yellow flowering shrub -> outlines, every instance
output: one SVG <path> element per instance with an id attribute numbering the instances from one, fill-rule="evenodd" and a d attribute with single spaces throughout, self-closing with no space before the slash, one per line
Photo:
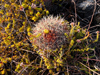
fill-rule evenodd
<path id="1" fill-rule="evenodd" d="M 47 16 L 49 15 L 49 11 L 46 9 L 46 5 L 50 2 L 51 3 L 58 1 L 62 2 L 64 0 L 1 0 L 0 3 L 0 75 L 26 75 L 24 74 L 30 75 L 34 75 L 41 74 L 41 73 L 45 75 L 49 74 L 54 75 L 59 74 L 57 73 L 63 72 L 67 75 L 69 73 L 66 73 L 68 69 L 67 66 L 70 65 L 72 65 L 71 66 L 75 64 L 76 67 L 77 63 L 78 62 L 72 63 L 77 57 L 77 54 L 82 54 L 82 57 L 86 58 L 85 52 L 89 53 L 91 49 L 89 44 L 91 35 L 86 29 L 81 28 L 79 23 L 77 24 L 76 24 L 73 22 L 70 23 L 59 16 L 55 17 L 51 16 Z M 97 30 L 97 36 L 95 40 L 91 40 L 91 43 L 94 43 L 98 41 L 99 37 L 99 33 Z M 42 17 L 45 16 L 47 17 Z M 71 68 L 70 66 L 69 69 Z"/>
<path id="2" fill-rule="evenodd" d="M 34 51 L 34 48 L 32 47 L 30 42 L 28 38 L 30 34 L 31 27 L 34 27 L 34 25 L 38 20 L 39 19 L 43 17 L 41 16 L 48 15 L 49 13 L 48 9 L 47 11 L 44 5 L 44 1 L 40 0 L 42 1 L 33 0 L 29 1 L 31 0 L 21 0 L 23 1 L 15 0 L 1 0 L 0 3 L 0 58 L 1 56 L 0 61 L 0 75 L 2 74 L 6 74 L 7 75 L 8 71 L 12 73 L 15 74 L 16 74 L 20 73 L 22 69 L 26 67 L 30 64 L 30 65 L 34 63 L 35 61 L 34 61 L 36 57 L 34 57 L 34 60 L 32 57 L 28 57 L 30 56 L 29 53 L 35 55 L 33 51 Z M 14 71 L 12 72 L 10 70 L 10 69 Z M 7 65 L 8 63 L 10 65 Z M 32 61 L 33 63 L 31 63 Z M 6 65 L 4 65 L 5 63 Z M 7 59 L 8 58 L 10 59 Z M 12 69 L 13 68 L 15 69 Z"/>

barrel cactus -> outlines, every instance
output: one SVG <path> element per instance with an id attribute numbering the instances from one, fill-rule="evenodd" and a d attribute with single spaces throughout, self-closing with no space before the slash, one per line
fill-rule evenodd
<path id="1" fill-rule="evenodd" d="M 65 23 L 63 18 L 56 17 L 50 16 L 48 17 L 47 18 L 45 17 L 37 23 L 35 28 L 31 29 L 33 30 L 32 34 L 36 36 L 36 38 L 34 38 L 34 44 L 38 46 L 39 48 L 47 50 L 49 49 L 50 51 L 50 49 L 54 50 L 61 47 L 61 45 L 63 45 L 67 43 L 67 39 L 65 35 L 63 34 L 66 33 L 68 34 L 70 32 L 68 31 L 69 29 L 68 23 Z"/>

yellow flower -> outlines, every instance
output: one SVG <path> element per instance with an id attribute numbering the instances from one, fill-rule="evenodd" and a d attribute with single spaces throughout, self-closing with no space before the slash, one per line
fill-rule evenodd
<path id="1" fill-rule="evenodd" d="M 74 40 L 71 40 L 69 47 L 71 48 L 73 46 L 74 42 Z"/>
<path id="2" fill-rule="evenodd" d="M 48 9 L 46 12 L 46 15 L 50 14 L 49 13 Z"/>
<path id="3" fill-rule="evenodd" d="M 28 32 L 32 29 L 30 27 L 27 27 L 27 32 Z"/>
<path id="4" fill-rule="evenodd" d="M 34 20 L 34 22 L 38 19 L 34 16 L 33 18 L 32 16 L 32 20 Z"/>
<path id="5" fill-rule="evenodd" d="M 10 17 L 8 17 L 8 21 L 10 21 Z"/>
<path id="6" fill-rule="evenodd" d="M 11 59 L 13 58 L 8 58 L 9 61 L 13 60 Z"/>
<path id="7" fill-rule="evenodd" d="M 5 7 L 9 7 L 9 5 L 7 4 L 5 4 Z"/>
<path id="8" fill-rule="evenodd" d="M 68 34 L 66 33 L 63 34 L 67 37 L 65 38 L 68 38 Z"/>
<path id="9" fill-rule="evenodd" d="M 23 22 L 23 25 L 25 25 L 25 22 Z"/>
<path id="10" fill-rule="evenodd" d="M 36 38 L 39 38 L 37 37 L 41 36 L 41 34 L 40 32 L 37 36 L 36 34 Z"/>
<path id="11" fill-rule="evenodd" d="M 19 69 L 20 68 L 20 64 L 19 63 L 16 67 L 16 69 Z"/>
<path id="12" fill-rule="evenodd" d="M 4 14 L 3 10 L 0 10 L 0 14 Z"/>
<path id="13" fill-rule="evenodd" d="M 44 33 L 47 33 L 45 34 L 49 33 L 49 30 L 48 29 L 44 29 Z"/>
<path id="14" fill-rule="evenodd" d="M 29 6 L 28 9 L 31 10 L 31 6 Z"/>
<path id="15" fill-rule="evenodd" d="M 59 64 L 63 63 L 61 59 L 57 59 L 57 61 Z"/>
<path id="16" fill-rule="evenodd" d="M 9 13 L 7 11 L 6 15 L 9 16 Z"/>
<path id="17" fill-rule="evenodd" d="M 36 16 L 38 17 L 42 17 L 41 16 L 40 12 L 37 12 Z"/>
<path id="18" fill-rule="evenodd" d="M 4 68 L 1 72 L 1 74 L 5 74 L 5 70 Z"/>
<path id="19" fill-rule="evenodd" d="M 31 16 L 33 13 L 33 11 L 28 12 L 30 13 Z"/>
<path id="20" fill-rule="evenodd" d="M 51 70 L 48 71 L 52 74 L 54 72 Z"/>

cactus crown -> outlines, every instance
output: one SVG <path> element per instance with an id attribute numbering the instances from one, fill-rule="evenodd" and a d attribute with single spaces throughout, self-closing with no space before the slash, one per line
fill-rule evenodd
<path id="1" fill-rule="evenodd" d="M 34 38 L 34 44 L 38 45 L 39 47 L 39 48 L 43 49 L 47 49 L 45 50 L 50 49 L 54 50 L 61 47 L 61 45 L 63 45 L 67 43 L 66 41 L 67 39 L 65 35 L 63 34 L 66 33 L 68 34 L 69 33 L 68 30 L 69 28 L 68 23 L 64 22 L 64 19 L 57 16 L 58 17 L 49 16 L 47 17 L 45 17 L 42 19 L 35 25 L 36 27 L 32 29 L 34 31 L 31 33 L 34 33 L 32 34 L 36 36 L 40 34 L 42 35 L 38 36 L 40 37 Z M 67 31 L 66 29 L 67 27 Z"/>

